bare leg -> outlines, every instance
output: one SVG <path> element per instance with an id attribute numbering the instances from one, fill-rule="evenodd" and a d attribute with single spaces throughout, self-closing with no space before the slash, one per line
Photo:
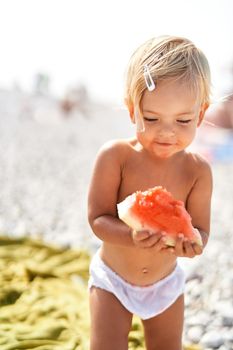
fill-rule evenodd
<path id="1" fill-rule="evenodd" d="M 132 319 L 132 314 L 127 310 L 124 307 L 116 297 L 111 293 L 99 288 L 92 287 L 90 291 L 90 302 L 91 324 L 91 329 L 90 350 L 128 350 L 128 335 L 131 329 Z"/>
<path id="2" fill-rule="evenodd" d="M 147 350 L 182 350 L 182 337 L 184 314 L 184 297 L 182 294 L 170 307 L 161 314 L 150 319 L 142 321 L 143 323 L 145 334 L 145 338 Z"/>

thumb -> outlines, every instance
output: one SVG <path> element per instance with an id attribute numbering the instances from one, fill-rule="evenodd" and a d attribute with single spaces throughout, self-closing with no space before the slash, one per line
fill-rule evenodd
<path id="1" fill-rule="evenodd" d="M 143 240 L 147 238 L 152 234 L 149 231 L 143 230 L 138 231 L 134 230 L 133 231 L 133 238 L 138 241 L 139 241 Z"/>

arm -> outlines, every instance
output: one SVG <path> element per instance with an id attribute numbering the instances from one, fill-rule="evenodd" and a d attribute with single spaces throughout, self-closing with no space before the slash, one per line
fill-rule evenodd
<path id="1" fill-rule="evenodd" d="M 212 178 L 212 173 L 210 167 L 208 163 L 201 160 L 199 168 L 199 173 L 196 181 L 188 197 L 187 204 L 187 210 L 192 218 L 192 223 L 195 228 L 198 229 L 202 237 L 204 248 L 207 243 L 209 237 L 210 229 L 211 201 L 213 181 Z"/>
<path id="2" fill-rule="evenodd" d="M 211 207 L 212 185 L 212 173 L 209 165 L 205 160 L 200 159 L 198 163 L 198 175 L 196 180 L 189 194 L 186 207 L 188 211 L 192 218 L 192 224 L 195 229 L 198 229 L 201 235 L 203 243 L 203 247 L 202 248 L 195 244 L 188 242 L 181 236 L 178 240 L 175 248 L 175 252 L 177 256 L 182 256 L 193 257 L 201 254 L 208 241 L 210 229 L 210 213 Z"/>
<path id="3" fill-rule="evenodd" d="M 111 142 L 103 146 L 97 156 L 90 184 L 88 198 L 88 218 L 91 228 L 98 238 L 109 243 L 118 245 L 133 246 L 133 242 L 131 234 L 131 229 L 118 218 L 117 213 L 117 199 L 122 177 L 122 168 L 123 168 L 127 145 L 120 142 Z"/>

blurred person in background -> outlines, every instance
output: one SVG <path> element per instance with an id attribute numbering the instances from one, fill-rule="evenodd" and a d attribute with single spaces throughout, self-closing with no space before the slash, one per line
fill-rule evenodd
<path id="1" fill-rule="evenodd" d="M 226 95 L 221 101 L 214 104 L 207 110 L 206 115 L 206 120 L 211 122 L 215 125 L 225 129 L 233 129 L 233 63 L 232 66 L 230 70 L 231 77 L 232 79 L 232 83 L 231 87 Z"/>

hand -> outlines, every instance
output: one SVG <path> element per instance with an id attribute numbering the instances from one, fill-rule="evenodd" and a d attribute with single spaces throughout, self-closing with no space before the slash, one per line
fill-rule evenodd
<path id="1" fill-rule="evenodd" d="M 147 230 L 139 230 L 141 231 L 132 230 L 132 238 L 135 245 L 136 246 L 140 248 L 156 248 L 157 251 L 164 249 L 166 246 L 165 242 L 165 238 L 163 232 L 151 232 Z"/>
<path id="2" fill-rule="evenodd" d="M 178 257 L 185 257 L 192 258 L 196 256 L 197 255 L 201 255 L 203 251 L 203 247 L 200 246 L 200 245 L 193 243 L 186 238 L 185 238 L 183 234 L 179 234 L 179 235 L 176 241 L 176 245 L 172 248 L 169 248 L 170 252 L 175 254 Z"/>

